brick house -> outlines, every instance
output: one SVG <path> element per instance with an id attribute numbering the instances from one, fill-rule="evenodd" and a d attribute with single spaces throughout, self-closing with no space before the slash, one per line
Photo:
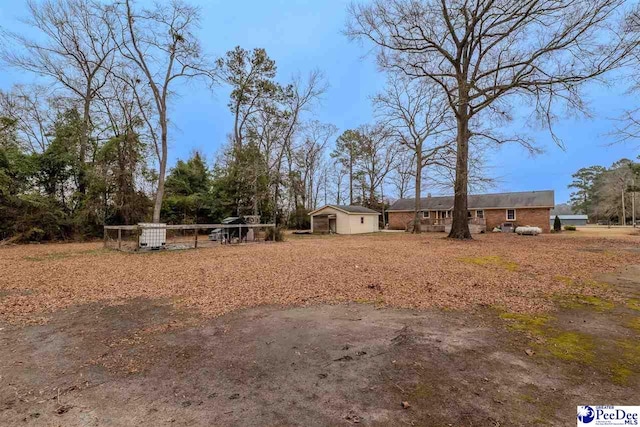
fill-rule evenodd
<path id="1" fill-rule="evenodd" d="M 550 225 L 549 221 L 550 211 L 554 206 L 554 190 L 549 190 L 538 191 L 499 193 L 472 195 L 468 195 L 468 214 L 471 231 L 476 233 L 486 230 L 491 230 L 499 226 L 505 229 L 528 225 L 539 227 L 545 232 L 550 232 Z M 420 201 L 421 229 L 425 231 L 448 231 L 451 224 L 451 214 L 453 207 L 453 196 L 423 197 Z M 406 230 L 412 226 L 414 214 L 415 199 L 399 199 L 388 208 L 389 228 L 397 230 Z"/>

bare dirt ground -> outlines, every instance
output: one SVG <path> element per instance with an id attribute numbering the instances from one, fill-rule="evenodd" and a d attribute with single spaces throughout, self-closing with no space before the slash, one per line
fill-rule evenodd
<path id="1" fill-rule="evenodd" d="M 532 237 L 486 235 L 473 242 L 450 242 L 435 234 L 415 237 L 401 234 L 322 238 L 304 237 L 280 244 L 227 247 L 168 253 L 126 254 L 103 251 L 95 244 L 19 246 L 0 250 L 0 425 L 86 426 L 163 425 L 432 425 L 437 426 L 574 425 L 576 404 L 636 404 L 640 389 L 640 256 L 637 237 L 612 239 L 567 237 L 563 234 Z"/>

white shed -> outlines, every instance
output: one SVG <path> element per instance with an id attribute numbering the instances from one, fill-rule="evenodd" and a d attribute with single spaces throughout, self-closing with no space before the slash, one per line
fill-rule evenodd
<path id="1" fill-rule="evenodd" d="M 370 233 L 379 231 L 379 212 L 360 206 L 327 205 L 309 213 L 311 220 L 311 233 L 318 233 L 357 234 L 366 233 Z"/>

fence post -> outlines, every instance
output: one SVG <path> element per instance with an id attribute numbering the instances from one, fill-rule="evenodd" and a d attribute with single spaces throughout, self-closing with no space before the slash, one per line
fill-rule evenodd
<path id="1" fill-rule="evenodd" d="M 195 236 L 194 237 L 194 248 L 197 249 L 198 247 L 198 229 L 199 228 L 195 227 L 194 232 Z"/>
<path id="2" fill-rule="evenodd" d="M 103 228 L 103 247 L 106 249 L 108 245 L 107 244 L 107 229 L 105 228 Z"/>
<path id="3" fill-rule="evenodd" d="M 121 250 L 121 245 L 122 233 L 122 229 L 120 228 L 118 228 L 118 250 Z"/>

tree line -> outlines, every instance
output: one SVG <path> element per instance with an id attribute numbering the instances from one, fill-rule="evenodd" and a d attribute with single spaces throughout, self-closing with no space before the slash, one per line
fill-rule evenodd
<path id="1" fill-rule="evenodd" d="M 640 205 L 640 163 L 625 158 L 617 161 L 609 167 L 605 167 L 597 165 L 581 168 L 572 175 L 573 180 L 569 187 L 574 190 L 570 196 L 570 204 L 575 213 L 588 214 L 590 222 L 597 223 L 614 223 L 622 225 L 632 224 L 633 219 L 639 219 Z"/>
<path id="2" fill-rule="evenodd" d="M 539 149 L 526 132 L 502 133 L 503 125 L 513 119 L 513 106 L 530 106 L 533 120 L 545 126 L 560 145 L 552 130 L 560 108 L 587 112 L 581 95 L 586 83 L 603 78 L 609 72 L 633 65 L 639 14 L 620 0 L 533 1 L 527 2 L 392 0 L 350 5 L 346 35 L 373 46 L 377 61 L 387 78 L 385 89 L 371 99 L 375 120 L 341 132 L 333 125 L 315 120 L 315 112 L 329 84 L 320 70 L 283 80 L 265 49 L 236 47 L 217 59 L 203 50 L 197 36 L 200 10 L 182 1 L 161 2 L 148 9 L 129 1 L 101 2 L 90 0 L 29 0 L 27 23 L 38 36 L 1 30 L 0 60 L 7 66 L 41 76 L 41 86 L 16 86 L 0 95 L 0 238 L 31 240 L 99 236 L 104 224 L 129 224 L 141 221 L 216 222 L 225 216 L 251 214 L 284 226 L 305 227 L 308 211 L 326 203 L 359 204 L 379 209 L 385 205 L 385 189 L 392 188 L 395 196 L 420 198 L 425 187 L 454 189 L 453 225 L 450 238 L 470 239 L 467 221 L 467 193 L 491 183 L 484 170 L 486 154 L 500 144 L 515 142 L 534 153 Z M 179 143 L 171 133 L 171 100 L 187 83 L 213 89 L 223 85 L 229 88 L 230 134 L 211 165 L 200 152 L 169 167 L 169 142 Z M 633 138 L 635 111 L 628 111 L 625 138 Z"/>

